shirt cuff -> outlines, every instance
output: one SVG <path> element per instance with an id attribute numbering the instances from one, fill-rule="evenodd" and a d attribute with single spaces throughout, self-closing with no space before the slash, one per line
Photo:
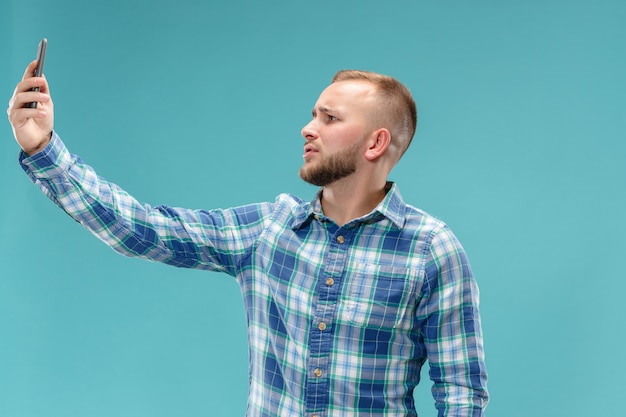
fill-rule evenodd
<path id="1" fill-rule="evenodd" d="M 71 163 L 71 157 L 68 150 L 57 133 L 53 131 L 51 139 L 44 149 L 34 155 L 28 156 L 25 152 L 21 151 L 19 155 L 19 163 L 24 171 L 36 178 L 52 177 L 68 169 Z"/>

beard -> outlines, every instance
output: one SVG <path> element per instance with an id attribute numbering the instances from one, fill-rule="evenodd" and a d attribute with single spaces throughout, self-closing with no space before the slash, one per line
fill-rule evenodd
<path id="1" fill-rule="evenodd" d="M 361 146 L 360 141 L 351 146 L 336 153 L 325 157 L 315 163 L 304 164 L 300 169 L 299 175 L 304 181 L 317 186 L 326 186 L 346 177 L 356 172 L 357 164 L 357 160 L 356 156 Z"/>

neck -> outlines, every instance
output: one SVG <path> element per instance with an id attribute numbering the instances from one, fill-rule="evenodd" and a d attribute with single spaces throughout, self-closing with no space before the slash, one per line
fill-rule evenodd
<path id="1" fill-rule="evenodd" d="M 359 183 L 353 180 L 347 178 L 324 187 L 321 202 L 324 214 L 336 223 L 341 226 L 356 218 L 363 216 L 371 212 L 384 198 L 386 194 L 386 180 L 375 182 L 363 181 Z"/>

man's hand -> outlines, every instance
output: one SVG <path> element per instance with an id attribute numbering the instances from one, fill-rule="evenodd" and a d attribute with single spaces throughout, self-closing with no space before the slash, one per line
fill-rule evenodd
<path id="1" fill-rule="evenodd" d="M 13 95 L 10 100 L 7 112 L 9 120 L 12 126 L 14 135 L 20 146 L 26 154 L 32 155 L 42 150 L 50 140 L 54 122 L 53 104 L 45 77 L 33 77 L 33 73 L 38 61 L 33 61 L 28 65 L 21 82 L 17 85 Z M 30 102 L 37 102 L 37 109 L 23 107 Z M 40 87 L 40 91 L 29 91 L 35 87 Z"/>

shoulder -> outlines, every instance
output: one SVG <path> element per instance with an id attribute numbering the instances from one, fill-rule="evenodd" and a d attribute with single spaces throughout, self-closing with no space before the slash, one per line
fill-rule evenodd
<path id="1" fill-rule="evenodd" d="M 440 218 L 424 210 L 408 204 L 405 204 L 405 226 L 411 228 L 411 227 L 416 228 L 418 227 L 430 232 L 437 232 L 442 229 L 447 228 L 447 224 Z"/>
<path id="2" fill-rule="evenodd" d="M 450 258 L 457 259 L 458 264 L 467 264 L 465 250 L 455 233 L 445 221 L 421 209 L 407 205 L 405 219 L 405 232 L 411 234 L 418 240 L 422 242 L 421 248 L 428 263 L 432 262 L 440 266 L 444 263 L 448 263 Z"/>
<path id="3" fill-rule="evenodd" d="M 269 201 L 238 206 L 225 211 L 232 213 L 241 223 L 250 224 L 260 222 L 264 223 L 271 222 L 291 223 L 295 219 L 306 216 L 307 208 L 310 204 L 297 196 L 287 193 L 281 193 L 275 197 L 274 201 Z"/>
<path id="4" fill-rule="evenodd" d="M 424 242 L 426 247 L 430 247 L 434 242 L 447 234 L 452 232 L 446 222 L 440 218 L 424 210 L 405 203 L 404 224 L 403 230 L 407 233 L 413 234 L 420 237 L 418 238 Z"/>

